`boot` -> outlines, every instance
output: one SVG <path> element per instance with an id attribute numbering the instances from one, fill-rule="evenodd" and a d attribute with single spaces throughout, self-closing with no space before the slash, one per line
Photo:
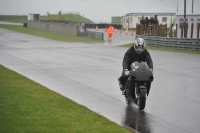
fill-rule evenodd
<path id="1" fill-rule="evenodd" d="M 122 90 L 122 95 L 125 95 L 125 88 L 121 83 L 119 79 L 118 80 L 119 85 L 121 92 Z"/>

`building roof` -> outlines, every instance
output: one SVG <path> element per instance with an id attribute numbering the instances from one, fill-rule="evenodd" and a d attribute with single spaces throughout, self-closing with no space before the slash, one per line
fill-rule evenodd
<path id="1" fill-rule="evenodd" d="M 200 16 L 200 14 L 186 14 L 186 18 L 188 16 Z M 184 14 L 178 14 L 175 16 L 184 16 Z"/>
<path id="2" fill-rule="evenodd" d="M 125 16 L 130 16 L 137 15 L 141 16 L 142 15 L 151 16 L 152 14 L 155 15 L 163 15 L 161 16 L 170 15 L 176 15 L 176 13 L 174 12 L 166 12 L 162 13 L 156 12 L 139 12 L 137 13 L 127 13 Z M 124 17 L 124 16 L 123 16 L 123 17 Z"/>

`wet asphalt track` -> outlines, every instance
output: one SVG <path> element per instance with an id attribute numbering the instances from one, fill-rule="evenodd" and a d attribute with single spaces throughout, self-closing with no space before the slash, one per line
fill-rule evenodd
<path id="1" fill-rule="evenodd" d="M 113 43 L 109 45 L 106 41 L 104 44 L 98 44 L 92 43 L 88 44 L 60 42 L 33 36 L 2 29 L 0 29 L 0 64 L 21 74 L 64 96 L 69 98 L 86 107 L 131 130 L 136 132 L 149 133 L 200 133 L 200 59 L 200 55 L 166 52 L 156 51 L 150 50 L 151 55 L 154 63 L 155 79 L 152 86 L 144 111 L 138 111 L 138 107 L 134 105 L 130 106 L 126 105 L 124 97 L 122 96 L 118 86 L 117 79 L 120 76 L 122 68 L 122 59 L 127 48 L 119 47 L 115 47 L 123 42 L 127 43 L 132 41 L 132 37 L 121 35 L 116 35 L 113 39 Z"/>

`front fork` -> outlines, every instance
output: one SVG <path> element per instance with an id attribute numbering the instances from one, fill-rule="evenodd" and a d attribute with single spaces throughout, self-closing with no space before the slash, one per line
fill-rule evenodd
<path id="1" fill-rule="evenodd" d="M 146 83 L 135 83 L 135 95 L 137 100 L 140 96 L 140 89 L 145 89 L 146 94 L 145 95 L 146 100 L 147 98 L 147 92 Z"/>

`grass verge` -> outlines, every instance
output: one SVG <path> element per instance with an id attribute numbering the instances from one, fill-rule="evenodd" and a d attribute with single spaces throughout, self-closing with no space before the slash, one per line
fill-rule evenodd
<path id="1" fill-rule="evenodd" d="M 3 22 L 7 22 L 18 23 L 26 23 L 27 20 L 6 20 Z M 0 22 L 1 22 L 1 21 L 0 20 Z"/>
<path id="2" fill-rule="evenodd" d="M 196 54 L 200 54 L 200 50 L 185 49 L 172 48 L 168 47 L 160 47 L 148 45 L 145 47 L 149 50 L 156 50 L 163 51 L 176 52 L 185 53 Z M 132 44 L 127 44 L 121 46 L 123 47 L 128 47 L 128 48 L 132 46 L 134 44 L 130 43 Z"/>
<path id="3" fill-rule="evenodd" d="M 79 37 L 73 36 L 62 34 L 57 34 L 59 33 L 45 31 L 29 28 L 24 28 L 23 26 L 13 25 L 6 25 L 0 24 L 0 28 L 2 28 L 15 31 L 28 34 L 37 36 L 46 38 L 59 41 L 70 42 L 104 42 L 103 40 L 93 39 L 95 38 L 83 37 Z"/>
<path id="4" fill-rule="evenodd" d="M 0 21 L 4 21 L 18 23 L 25 23 L 27 20 L 27 15 L 0 15 Z"/>
<path id="5" fill-rule="evenodd" d="M 126 133 L 131 132 L 123 128 L 105 118 L 70 100 L 24 77 L 0 65 L 0 128 L 0 132 L 5 133 L 20 133 L 24 132 L 47 133 L 90 133 Z"/>

